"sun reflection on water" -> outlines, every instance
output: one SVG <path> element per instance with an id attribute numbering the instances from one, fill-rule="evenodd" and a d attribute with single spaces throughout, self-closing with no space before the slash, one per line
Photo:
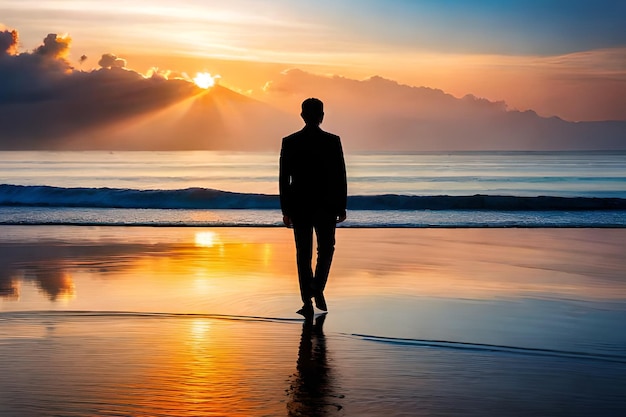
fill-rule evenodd
<path id="1" fill-rule="evenodd" d="M 204 231 L 200 232 L 196 232 L 195 237 L 195 242 L 196 246 L 205 247 L 212 247 L 216 245 L 221 245 L 222 243 L 217 233 L 213 231 Z"/>
<path id="2" fill-rule="evenodd" d="M 191 331 L 192 339 L 196 341 L 205 341 L 205 340 L 210 329 L 210 322 L 205 319 L 193 319 L 191 326 Z"/>

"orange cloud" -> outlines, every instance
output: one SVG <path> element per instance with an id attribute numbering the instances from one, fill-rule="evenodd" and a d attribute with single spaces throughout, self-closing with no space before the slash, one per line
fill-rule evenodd
<path id="1" fill-rule="evenodd" d="M 10 55 L 14 55 L 17 53 L 18 41 L 18 31 L 14 30 L 3 29 L 3 25 L 0 25 L 0 57 L 4 54 Z"/>
<path id="2" fill-rule="evenodd" d="M 344 143 L 347 149 L 431 150 L 435 151 L 448 150 L 607 149 L 623 149 L 626 145 L 623 140 L 626 129 L 626 122 L 599 124 L 586 123 L 575 124 L 556 118 L 542 118 L 532 111 L 521 112 L 510 108 L 502 101 L 493 101 L 469 95 L 459 99 L 440 90 L 406 85 L 380 77 L 374 77 L 364 80 L 357 80 L 336 76 L 321 76 L 298 70 L 289 70 L 265 85 L 263 99 L 286 110 L 296 111 L 303 97 L 318 97 L 326 103 L 326 115 L 324 124 L 328 129 L 345 137 Z"/>
<path id="3" fill-rule="evenodd" d="M 103 54 L 101 58 L 97 63 L 103 68 L 125 68 L 127 64 L 126 59 L 118 58 L 115 54 L 106 53 L 108 54 Z"/>
<path id="4" fill-rule="evenodd" d="M 30 52 L 8 54 L 16 48 L 17 31 L 0 31 L 0 45 L 4 51 L 0 56 L 0 123 L 3 127 L 0 133 L 0 147 L 7 149 L 51 149 L 62 147 L 66 140 L 102 126 L 111 124 L 168 106 L 201 92 L 193 83 L 179 79 L 171 80 L 156 76 L 148 78 L 134 71 L 125 69 L 126 61 L 111 54 L 104 54 L 100 61 L 101 69 L 87 72 L 75 70 L 66 59 L 69 53 L 71 42 L 70 37 L 50 34 L 45 37 L 42 44 Z M 81 143 L 81 148 L 90 148 L 94 144 Z"/>
<path id="5" fill-rule="evenodd" d="M 459 98 L 470 93 L 493 100 L 505 100 L 511 108 L 522 110 L 532 109 L 544 117 L 556 116 L 571 121 L 626 120 L 626 71 L 623 65 L 626 59 L 626 48 L 611 48 L 551 56 L 534 56 L 411 54 L 389 54 L 372 62 L 371 69 L 376 72 L 411 85 L 424 85 L 435 86 Z"/>
<path id="6" fill-rule="evenodd" d="M 55 59 L 64 59 L 68 57 L 71 42 L 71 38 L 65 35 L 61 36 L 54 34 L 48 34 L 46 38 L 44 38 L 42 45 L 35 49 L 34 53 L 45 56 L 48 56 Z"/>

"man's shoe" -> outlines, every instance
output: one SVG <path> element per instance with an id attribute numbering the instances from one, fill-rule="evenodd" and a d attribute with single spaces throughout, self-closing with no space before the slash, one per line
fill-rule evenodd
<path id="1" fill-rule="evenodd" d="M 303 307 L 296 312 L 296 313 L 301 315 L 305 317 L 312 317 L 314 313 L 313 306 L 310 304 L 306 304 L 308 305 L 303 305 Z"/>
<path id="2" fill-rule="evenodd" d="M 318 292 L 314 297 L 315 304 L 317 308 L 323 311 L 327 311 L 328 310 L 324 296 L 322 292 Z"/>

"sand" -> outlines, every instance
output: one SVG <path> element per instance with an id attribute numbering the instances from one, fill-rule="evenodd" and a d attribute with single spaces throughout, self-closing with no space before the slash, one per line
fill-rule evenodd
<path id="1" fill-rule="evenodd" d="M 626 411 L 626 248 L 626 229 L 339 229 L 337 251 L 326 294 L 330 312 L 308 323 L 295 314 L 299 304 L 292 237 L 289 230 L 277 228 L 172 228 L 36 226 L 2 226 L 0 230 L 0 416 L 91 415 L 95 416 L 316 415 L 366 416 L 439 415 L 487 416 L 494 415 L 623 415 Z"/>

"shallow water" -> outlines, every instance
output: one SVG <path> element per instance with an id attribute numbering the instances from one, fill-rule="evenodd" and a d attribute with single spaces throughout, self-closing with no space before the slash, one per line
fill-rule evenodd
<path id="1" fill-rule="evenodd" d="M 548 415 L 553 416 L 590 415 L 619 416 L 624 412 L 624 363 L 585 358 L 555 357 L 521 353 L 368 341 L 362 338 L 330 332 L 320 325 L 289 322 L 285 323 L 193 317 L 140 317 L 43 315 L 13 319 L 3 331 L 20 332 L 20 337 L 2 337 L 0 361 L 0 415 L 39 416 L 127 416 L 327 416 L 404 416 L 437 415 L 501 416 Z"/>
<path id="2" fill-rule="evenodd" d="M 112 415 L 333 415 L 356 416 L 452 415 L 475 416 L 526 415 L 623 415 L 626 410 L 626 260 L 625 229 L 339 229 L 336 256 L 326 294 L 330 310 L 323 323 L 305 323 L 293 312 L 299 307 L 291 231 L 272 228 L 151 228 L 135 227 L 1 226 L 0 239 L 0 416 Z"/>

